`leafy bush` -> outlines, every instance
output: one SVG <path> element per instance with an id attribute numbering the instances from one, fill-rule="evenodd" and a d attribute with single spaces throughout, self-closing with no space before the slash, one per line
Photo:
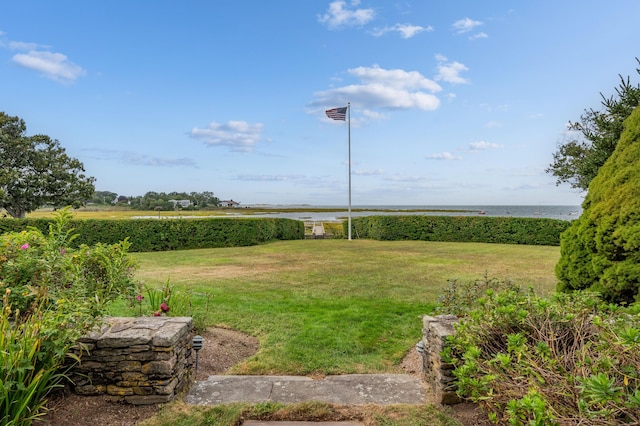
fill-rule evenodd
<path id="1" fill-rule="evenodd" d="M 136 266 L 132 258 L 128 257 L 129 242 L 126 240 L 109 245 L 98 243 L 92 246 L 81 244 L 75 248 L 70 247 L 77 236 L 68 225 L 72 215 L 67 209 L 58 211 L 53 223 L 49 223 L 48 236 L 36 229 L 3 235 L 0 240 L 0 274 L 4 287 L 12 289 L 10 301 L 14 308 L 19 310 L 24 314 L 29 314 L 29 304 L 36 300 L 40 291 L 48 291 L 48 299 L 66 298 L 70 295 L 77 299 L 91 299 L 94 314 L 100 313 L 105 305 L 119 297 L 134 294 L 136 288 L 133 278 Z"/>
<path id="2" fill-rule="evenodd" d="M 537 297 L 533 292 L 511 288 L 497 292 L 489 290 L 456 326 L 456 334 L 450 338 L 449 345 L 444 354 L 446 360 L 455 364 L 454 374 L 458 379 L 458 394 L 479 404 L 495 423 L 517 425 L 589 424 L 638 423 L 640 419 L 640 316 L 626 313 L 622 308 L 605 303 L 595 295 L 587 293 L 559 294 L 550 299 Z"/>
<path id="3" fill-rule="evenodd" d="M 66 209 L 57 213 L 47 235 L 36 229 L 3 235 L 0 239 L 0 289 L 3 293 L 0 331 L 0 425 L 27 425 L 42 414 L 42 409 L 51 390 L 61 385 L 64 373 L 65 360 L 77 340 L 97 323 L 107 303 L 122 295 L 129 294 L 136 289 L 132 277 L 135 266 L 127 254 L 127 241 L 111 245 L 98 244 L 94 246 L 81 245 L 76 249 L 68 247 L 76 237 L 67 225 L 71 215 Z"/>
<path id="4" fill-rule="evenodd" d="M 473 216 L 438 216 L 412 215 L 410 216 L 373 216 L 359 217 L 352 219 L 352 233 L 360 238 L 366 238 L 385 241 L 412 240 L 454 242 L 476 242 L 539 245 L 560 245 L 560 234 L 569 227 L 569 222 L 557 219 L 541 218 L 526 218 Z M 344 223 L 344 233 L 348 234 L 348 224 Z"/>
<path id="5" fill-rule="evenodd" d="M 640 299 L 640 213 L 640 169 L 638 165 L 640 158 L 640 107 L 636 109 L 625 122 L 625 129 L 615 150 L 590 184 L 588 193 L 583 203 L 583 213 L 561 237 L 561 257 L 556 267 L 556 274 L 559 280 L 558 291 L 568 291 L 587 289 L 601 293 L 605 299 L 617 303 L 629 303 Z"/>

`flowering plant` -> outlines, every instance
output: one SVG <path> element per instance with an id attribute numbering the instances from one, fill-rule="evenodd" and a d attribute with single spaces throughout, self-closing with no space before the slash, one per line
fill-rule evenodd
<path id="1" fill-rule="evenodd" d="M 2 292 L 0 326 L 0 424 L 29 424 L 38 417 L 51 389 L 59 386 L 64 376 L 62 369 L 70 348 L 76 344 L 77 339 L 91 329 L 105 311 L 105 305 L 122 294 L 134 292 L 133 273 L 135 265 L 128 255 L 128 241 L 110 245 L 81 246 L 75 250 L 70 244 L 75 237 L 67 225 L 72 213 L 65 209 L 57 212 L 47 235 L 35 229 L 0 236 L 0 290 Z"/>
<path id="2" fill-rule="evenodd" d="M 75 249 L 70 247 L 70 243 L 77 237 L 67 225 L 73 215 L 66 209 L 56 211 L 53 222 L 49 226 L 49 231 L 47 235 L 36 229 L 3 235 L 0 239 L 0 274 L 4 287 L 12 290 L 9 301 L 15 309 L 27 315 L 36 299 L 37 292 L 47 288 L 47 301 L 52 302 L 59 298 L 67 299 L 80 298 L 91 299 L 93 314 L 99 316 L 104 310 L 106 305 L 121 295 L 129 295 L 135 292 L 133 277 L 136 266 L 132 258 L 128 254 L 130 243 L 126 240 L 110 245 L 99 243 L 93 246 L 83 245 Z"/>

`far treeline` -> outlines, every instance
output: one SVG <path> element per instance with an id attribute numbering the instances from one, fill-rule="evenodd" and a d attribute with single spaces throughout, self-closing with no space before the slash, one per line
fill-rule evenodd
<path id="1" fill-rule="evenodd" d="M 171 192 L 167 193 L 150 191 L 141 196 L 125 196 L 109 191 L 96 191 L 91 199 L 86 200 L 86 205 L 107 205 L 126 206 L 134 210 L 147 211 L 197 210 L 204 210 L 208 208 L 217 208 L 220 204 L 220 199 L 211 192 L 207 191 L 203 192 Z"/>

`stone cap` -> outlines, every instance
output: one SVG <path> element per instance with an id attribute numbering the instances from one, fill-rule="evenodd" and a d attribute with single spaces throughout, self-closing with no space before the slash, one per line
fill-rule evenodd
<path id="1" fill-rule="evenodd" d="M 455 334 L 454 324 L 458 322 L 459 318 L 454 315 L 443 315 L 433 316 L 425 315 L 423 318 L 423 324 L 425 329 L 429 328 L 435 331 L 439 336 L 444 337 Z"/>
<path id="2" fill-rule="evenodd" d="M 95 343 L 97 348 L 113 348 L 128 347 L 136 345 L 148 345 L 166 347 L 172 346 L 183 336 L 191 331 L 193 327 L 193 321 L 191 317 L 170 317 L 162 316 L 160 317 L 108 317 L 102 325 L 80 339 L 84 343 Z"/>

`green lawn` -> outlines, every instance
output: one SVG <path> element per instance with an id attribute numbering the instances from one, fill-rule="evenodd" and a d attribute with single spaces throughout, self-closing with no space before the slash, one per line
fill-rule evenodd
<path id="1" fill-rule="evenodd" d="M 443 288 L 451 278 L 466 281 L 481 278 L 485 273 L 491 278 L 511 279 L 521 286 L 532 286 L 542 293 L 552 292 L 555 286 L 554 266 L 559 257 L 559 247 L 526 246 L 468 243 L 409 242 L 384 242 L 365 240 L 301 240 L 270 243 L 260 246 L 133 254 L 141 266 L 136 276 L 148 285 L 160 287 L 169 279 L 176 288 L 190 293 L 193 304 L 192 314 L 206 315 L 205 324 L 230 327 L 259 337 L 260 353 L 234 369 L 238 374 L 322 374 L 399 372 L 398 362 L 421 337 L 421 316 L 432 311 Z"/>

